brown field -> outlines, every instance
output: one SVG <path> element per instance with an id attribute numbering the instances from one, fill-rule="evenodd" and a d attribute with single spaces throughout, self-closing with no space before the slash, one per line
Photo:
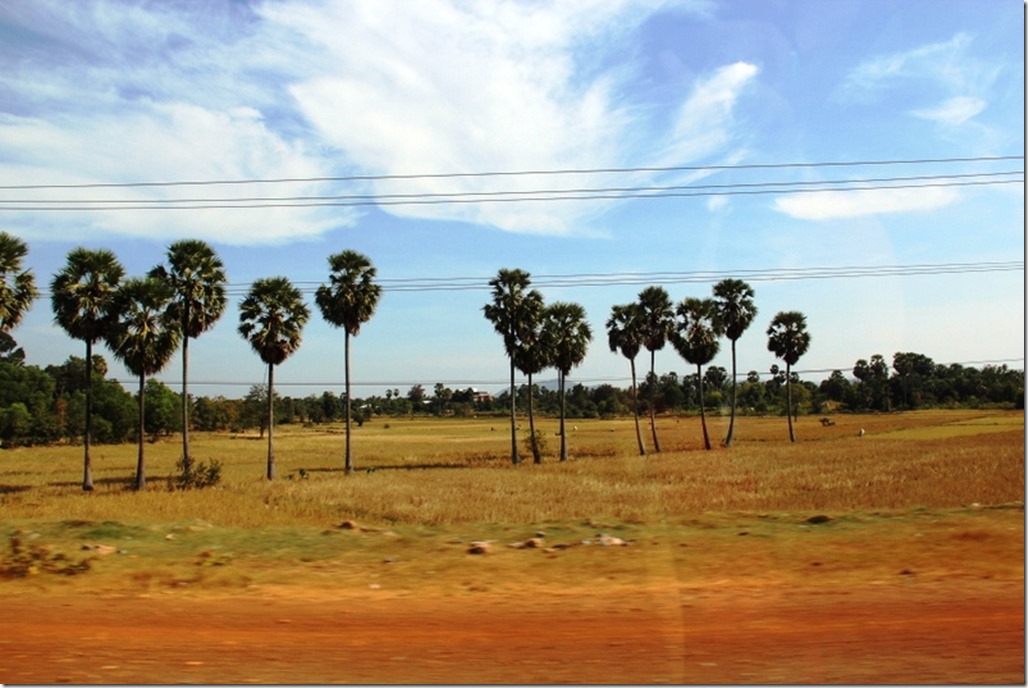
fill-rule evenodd
<path id="1" fill-rule="evenodd" d="M 135 464 L 134 445 L 94 447 L 95 493 L 81 493 L 81 448 L 59 447 L 0 451 L 0 505 L 4 538 L 22 546 L 0 556 L 5 603 L 0 620 L 0 683 L 1024 683 L 1024 413 L 969 410 L 833 417 L 832 427 L 802 416 L 792 445 L 783 418 L 738 418 L 735 447 L 703 452 L 698 418 L 659 418 L 662 454 L 636 457 L 632 420 L 568 422 L 572 462 L 557 463 L 556 420 L 540 421 L 550 449 L 542 465 L 509 465 L 509 436 L 504 419 L 377 419 L 354 432 L 356 474 L 342 474 L 342 428 L 281 427 L 275 432 L 279 480 L 263 481 L 266 444 L 253 436 L 195 435 L 195 458 L 224 462 L 222 485 L 203 491 L 170 490 L 179 448 L 176 437 L 147 446 L 149 488 L 142 494 L 128 490 Z M 728 419 L 712 418 L 712 438 L 723 436 Z M 488 554 L 468 554 L 473 541 L 489 542 Z M 601 532 L 627 544 L 601 545 Z M 60 573 L 88 559 L 88 571 Z"/>

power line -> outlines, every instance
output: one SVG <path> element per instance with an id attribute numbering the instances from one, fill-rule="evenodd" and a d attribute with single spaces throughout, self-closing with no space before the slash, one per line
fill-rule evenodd
<path id="1" fill-rule="evenodd" d="M 707 165 L 617 167 L 577 168 L 471 172 L 394 174 L 240 179 L 230 180 L 195 180 L 42 184 L 0 185 L 0 190 L 124 188 L 265 184 L 441 179 L 567 175 L 685 172 L 769 169 L 799 169 L 814 168 L 936 164 L 945 163 L 985 163 L 1025 159 L 1023 155 L 865 160 L 855 161 L 836 161 Z"/>
<path id="2" fill-rule="evenodd" d="M 169 210 L 177 211 L 330 207 L 462 205 L 488 203 L 526 203 L 642 199 L 658 199 L 721 196 L 730 196 L 888 190 L 1000 185 L 1024 182 L 1023 172 L 1009 172 L 1000 174 L 1021 174 L 1021 178 L 893 184 L 868 184 L 861 180 L 835 180 L 819 183 L 809 182 L 807 187 L 781 188 L 787 183 L 768 183 L 756 185 L 722 185 L 714 190 L 703 190 L 710 187 L 676 187 L 682 191 L 666 191 L 659 188 L 640 187 L 636 190 L 611 192 L 595 191 L 468 192 L 459 194 L 405 194 L 407 200 L 389 200 L 380 196 L 368 196 L 358 200 L 312 200 L 308 199 L 264 202 L 241 202 L 220 200 L 210 202 L 154 200 L 150 201 L 107 201 L 97 200 L 59 201 L 68 205 L 55 205 L 53 201 L 0 201 L 0 203 L 48 203 L 52 205 L 0 205 L 0 211 L 29 212 L 89 212 Z M 90 203 L 95 205 L 72 205 L 72 203 Z M 851 186 L 832 186 L 845 183 Z M 763 188 L 744 188 L 757 185 Z"/>
<path id="3" fill-rule="evenodd" d="M 997 183 L 1010 183 L 1021 179 L 1000 180 L 994 178 L 1023 174 L 1022 169 L 998 172 L 926 175 L 808 181 L 761 182 L 722 184 L 608 187 L 458 192 L 275 196 L 258 196 L 227 198 L 204 198 L 196 197 L 161 199 L 144 202 L 172 206 L 180 204 L 229 204 L 233 207 L 265 207 L 269 204 L 337 202 L 379 204 L 395 204 L 419 201 L 468 202 L 495 200 L 551 200 L 547 198 L 536 199 L 532 197 L 547 197 L 559 194 L 574 194 L 587 200 L 596 197 L 608 198 L 607 194 L 615 194 L 619 197 L 637 197 L 643 195 L 660 195 L 677 191 L 710 191 L 727 192 L 756 189 L 768 192 L 815 190 L 843 185 L 865 188 L 870 184 L 887 184 L 891 187 L 900 182 L 947 182 L 961 180 L 993 178 Z M 138 206 L 145 201 L 138 199 L 48 199 L 29 200 L 0 198 L 0 204 L 16 204 L 33 203 L 60 206 L 86 203 L 117 208 L 124 205 Z"/>

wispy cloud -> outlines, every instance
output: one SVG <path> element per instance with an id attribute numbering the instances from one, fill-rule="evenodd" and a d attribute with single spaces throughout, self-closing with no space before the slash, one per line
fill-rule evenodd
<path id="1" fill-rule="evenodd" d="M 870 215 L 923 211 L 929 211 L 947 206 L 959 198 L 958 191 L 946 188 L 925 188 L 921 189 L 875 189 L 848 191 L 831 191 L 784 195 L 776 198 L 774 204 L 775 210 L 797 219 L 817 221 L 844 219 Z"/>
<path id="2" fill-rule="evenodd" d="M 968 33 L 958 33 L 949 40 L 924 45 L 905 51 L 872 57 L 857 65 L 848 75 L 836 94 L 841 100 L 853 102 L 869 102 L 888 94 L 905 106 L 907 114 L 948 127 L 956 127 L 969 122 L 987 107 L 989 90 L 998 77 L 999 70 L 980 59 L 972 56 L 969 50 L 974 40 Z M 909 107 L 920 100 L 924 105 Z"/>
<path id="3" fill-rule="evenodd" d="M 216 6 L 136 5 L 100 0 L 68 4 L 42 1 L 0 9 L 0 18 L 12 39 L 0 53 L 0 178 L 8 183 L 69 183 L 258 178 L 569 168 L 686 163 L 728 153 L 736 134 L 731 115 L 740 94 L 757 72 L 752 65 L 737 62 L 697 77 L 669 122 L 666 106 L 632 100 L 627 87 L 638 74 L 630 59 L 610 60 L 647 18 L 671 9 L 705 17 L 711 9 L 705 0 L 670 2 L 659 0 L 463 4 L 437 0 L 414 3 L 397 1 L 228 3 Z M 280 209 L 255 211 L 213 210 L 183 215 L 172 211 L 91 213 L 83 216 L 6 214 L 26 232 L 45 225 L 64 233 L 100 232 L 161 237 L 195 233 L 226 242 L 270 242 L 316 235 L 357 220 L 353 209 Z M 473 222 L 521 232 L 578 233 L 611 202 L 566 202 L 387 207 L 396 214 Z M 485 181 L 422 179 L 401 184 L 381 182 L 331 192 L 428 193 L 490 190 Z M 504 189 L 538 186 L 538 180 L 505 180 Z M 310 188 L 290 188 L 292 196 L 310 192 Z"/>

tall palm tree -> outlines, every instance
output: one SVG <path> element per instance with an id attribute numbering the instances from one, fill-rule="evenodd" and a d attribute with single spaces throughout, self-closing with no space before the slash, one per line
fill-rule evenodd
<path id="1" fill-rule="evenodd" d="M 483 307 L 484 316 L 493 324 L 495 330 L 503 339 L 505 352 L 510 361 L 510 405 L 511 451 L 512 463 L 518 464 L 520 460 L 517 449 L 516 420 L 515 357 L 519 342 L 524 338 L 526 299 L 534 300 L 535 296 L 529 297 L 530 273 L 519 269 L 504 269 L 499 270 L 496 277 L 490 280 L 489 284 L 492 289 L 492 301 Z"/>
<path id="2" fill-rule="evenodd" d="M 650 394 L 649 405 L 650 422 L 655 452 L 660 453 L 659 442 L 655 426 L 655 396 L 657 388 L 657 380 L 655 374 L 655 353 L 663 348 L 671 331 L 674 312 L 672 303 L 666 290 L 658 286 L 650 286 L 640 292 L 638 298 L 644 314 L 643 336 L 642 341 L 643 345 L 650 353 L 650 369 L 648 378 Z"/>
<path id="3" fill-rule="evenodd" d="M 737 400 L 737 385 L 736 342 L 750 325 L 759 311 L 753 302 L 754 290 L 745 281 L 728 278 L 717 283 L 713 288 L 715 315 L 720 327 L 731 343 L 732 375 L 731 402 L 731 411 L 729 428 L 724 443 L 726 447 L 733 443 Z"/>
<path id="4" fill-rule="evenodd" d="M 565 379 L 572 369 L 584 360 L 588 345 L 593 336 L 583 307 L 577 303 L 555 302 L 545 310 L 543 330 L 548 341 L 546 348 L 550 350 L 552 355 L 552 363 L 558 371 L 560 410 L 560 461 L 568 461 L 565 425 Z"/>
<path id="5" fill-rule="evenodd" d="M 189 398 L 188 389 L 189 339 L 198 337 L 213 326 L 223 314 L 227 300 L 226 291 L 227 278 L 222 261 L 208 244 L 200 240 L 180 240 L 171 244 L 167 251 L 168 266 L 160 265 L 150 271 L 149 276 L 167 282 L 174 291 L 174 297 L 169 304 L 169 313 L 179 324 L 182 334 L 182 385 L 181 402 L 183 451 L 182 471 L 185 476 L 190 476 L 192 469 L 189 439 Z"/>
<path id="6" fill-rule="evenodd" d="M 257 279 L 240 305 L 240 323 L 238 330 L 264 362 L 268 364 L 268 403 L 267 414 L 268 432 L 267 479 L 274 479 L 275 473 L 273 440 L 274 414 L 274 369 L 299 348 L 303 328 L 310 316 L 310 311 L 303 301 L 302 293 L 284 277 Z"/>
<path id="7" fill-rule="evenodd" d="M 38 296 L 32 271 L 22 269 L 22 262 L 28 253 L 28 247 L 22 240 L 5 232 L 0 232 L 0 333 L 6 334 L 20 323 L 23 316 L 30 308 L 34 299 Z"/>
<path id="8" fill-rule="evenodd" d="M 145 433 L 145 382 L 147 376 L 155 374 L 166 366 L 178 346 L 182 333 L 179 322 L 167 308 L 175 295 L 173 288 L 165 281 L 150 277 L 145 279 L 130 279 L 119 289 L 115 301 L 112 320 L 105 337 L 109 348 L 139 380 L 138 405 L 138 453 L 134 490 L 144 490 L 146 481 L 144 455 Z"/>
<path id="9" fill-rule="evenodd" d="M 783 311 L 776 314 L 767 331 L 768 339 L 768 350 L 786 362 L 787 415 L 789 428 L 790 442 L 796 442 L 792 419 L 791 368 L 808 350 L 811 338 L 806 329 L 806 317 L 799 311 Z"/>
<path id="10" fill-rule="evenodd" d="M 715 306 L 713 300 L 688 297 L 678 304 L 676 311 L 678 317 L 671 338 L 672 344 L 679 354 L 688 362 L 697 366 L 697 373 L 701 419 L 705 448 L 710 451 L 711 447 L 705 416 L 704 389 L 702 366 L 710 362 L 719 350 L 719 330 L 715 315 Z"/>
<path id="11" fill-rule="evenodd" d="M 515 350 L 514 361 L 516 367 L 528 378 L 528 407 L 530 442 L 534 464 L 541 464 L 541 456 L 534 424 L 533 385 L 533 376 L 552 365 L 552 352 L 543 333 L 543 296 L 536 290 L 531 290 L 526 296 L 522 305 L 521 327 L 522 331 Z"/>
<path id="12" fill-rule="evenodd" d="M 320 286 L 316 294 L 316 302 L 325 320 L 334 326 L 344 328 L 344 352 L 346 437 L 345 444 L 345 472 L 352 473 L 351 442 L 351 424 L 352 420 L 350 366 L 350 337 L 359 334 L 361 325 L 373 316 L 382 292 L 381 287 L 373 283 L 377 271 L 367 256 L 352 250 L 347 250 L 329 257 L 330 275 L 330 284 Z"/>
<path id="13" fill-rule="evenodd" d="M 635 359 L 642 346 L 643 329 L 645 325 L 643 308 L 637 303 L 613 306 L 610 318 L 606 321 L 606 327 L 608 334 L 608 342 L 611 352 L 619 352 L 629 360 L 631 366 L 633 407 L 636 433 L 640 455 L 645 456 L 646 450 L 642 437 L 639 421 Z"/>
<path id="14" fill-rule="evenodd" d="M 125 271 L 113 252 L 104 249 L 92 250 L 79 247 L 68 253 L 66 266 L 55 275 L 51 283 L 51 303 L 56 322 L 73 338 L 83 340 L 86 348 L 85 384 L 86 396 L 84 443 L 84 466 L 83 491 L 93 491 L 90 450 L 92 426 L 93 391 L 92 387 L 93 359 L 92 349 L 94 344 L 105 336 L 109 328 L 114 298 Z"/>

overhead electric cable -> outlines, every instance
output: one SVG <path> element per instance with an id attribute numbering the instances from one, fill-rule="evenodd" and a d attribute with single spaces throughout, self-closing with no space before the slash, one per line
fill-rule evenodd
<path id="1" fill-rule="evenodd" d="M 896 159 L 774 163 L 747 163 L 716 165 L 696 165 L 580 168 L 469 172 L 392 174 L 240 179 L 230 180 L 187 180 L 165 181 L 73 183 L 0 185 L 0 190 L 116 188 L 196 186 L 367 181 L 535 176 L 550 175 L 571 175 L 620 173 L 655 173 L 670 172 L 805 168 L 877 166 L 892 165 L 914 165 L 948 163 L 971 163 L 994 162 L 1025 159 L 1023 155 Z"/>

